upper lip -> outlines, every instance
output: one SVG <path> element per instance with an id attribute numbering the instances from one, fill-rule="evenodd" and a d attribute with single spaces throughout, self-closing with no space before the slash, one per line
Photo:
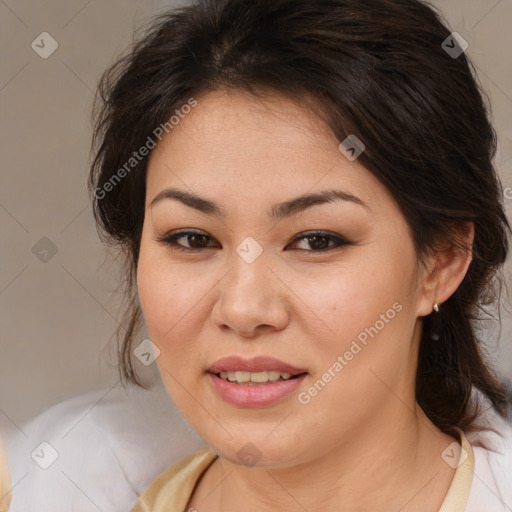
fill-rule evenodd
<path id="1" fill-rule="evenodd" d="M 238 356 L 230 356 L 218 360 L 209 367 L 208 372 L 216 374 L 229 371 L 241 371 L 256 372 L 269 371 L 273 370 L 293 375 L 297 375 L 306 372 L 306 370 L 300 369 L 274 358 L 266 356 L 258 356 L 247 359 L 244 359 Z"/>

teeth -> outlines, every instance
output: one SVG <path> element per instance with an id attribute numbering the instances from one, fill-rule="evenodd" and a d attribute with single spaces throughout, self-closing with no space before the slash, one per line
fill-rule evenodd
<path id="1" fill-rule="evenodd" d="M 258 383 L 258 384 L 270 382 L 275 382 L 279 380 L 287 380 L 291 378 L 291 374 L 285 372 L 273 371 L 252 372 L 242 371 L 229 371 L 227 372 L 220 372 L 220 376 L 222 379 L 241 384 L 251 385 L 251 383 Z"/>
<path id="2" fill-rule="evenodd" d="M 279 379 L 282 374 L 284 379 L 291 377 L 290 376 L 290 374 L 285 373 L 281 374 L 280 372 L 276 371 L 269 371 L 268 374 L 268 379 L 271 381 L 275 381 L 279 380 Z"/>
<path id="3" fill-rule="evenodd" d="M 234 380 L 238 382 L 248 382 L 251 380 L 251 376 L 249 372 L 243 371 L 238 371 L 234 372 L 230 372 L 230 373 L 234 373 L 234 379 L 230 379 L 230 380 Z"/>

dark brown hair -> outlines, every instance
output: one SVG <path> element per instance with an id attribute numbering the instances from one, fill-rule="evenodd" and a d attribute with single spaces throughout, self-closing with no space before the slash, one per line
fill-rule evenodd
<path id="1" fill-rule="evenodd" d="M 509 401 L 504 389 L 488 368 L 474 324 L 498 299 L 498 273 L 507 256 L 509 227 L 502 204 L 502 189 L 492 162 L 496 149 L 496 138 L 474 69 L 465 54 L 451 56 L 442 43 L 452 36 L 434 6 L 417 0 L 201 0 L 159 16 L 130 51 L 103 75 L 98 91 L 94 142 L 95 154 L 89 184 L 94 196 L 94 213 L 103 239 L 119 246 L 126 258 L 128 310 L 119 332 L 122 377 L 140 385 L 131 357 L 132 343 L 142 321 L 134 286 L 144 214 L 147 156 L 128 169 L 126 164 L 137 150 L 155 138 L 155 131 L 191 98 L 222 88 L 245 90 L 257 95 L 269 90 L 278 92 L 312 108 L 323 119 L 340 142 L 353 133 L 367 146 L 358 160 L 389 189 L 409 224 L 420 263 L 445 240 L 462 248 L 456 235 L 463 223 L 474 222 L 475 230 L 472 264 L 456 292 L 436 312 L 424 318 L 416 381 L 416 399 L 430 419 L 444 432 L 471 428 L 478 412 L 471 390 L 478 389 L 505 418 Z M 450 48 L 457 44 L 448 39 Z"/>

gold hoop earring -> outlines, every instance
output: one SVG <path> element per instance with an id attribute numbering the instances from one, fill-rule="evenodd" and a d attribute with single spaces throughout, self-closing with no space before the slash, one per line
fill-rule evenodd
<path id="1" fill-rule="evenodd" d="M 433 309 L 437 312 L 439 312 L 439 306 L 437 302 L 435 302 L 433 306 Z"/>

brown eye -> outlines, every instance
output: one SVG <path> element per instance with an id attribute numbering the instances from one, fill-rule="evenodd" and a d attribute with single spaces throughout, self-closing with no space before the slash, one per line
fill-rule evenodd
<path id="1" fill-rule="evenodd" d="M 305 250 L 311 252 L 324 252 L 345 245 L 352 245 L 354 244 L 341 236 L 325 232 L 310 232 L 308 233 L 302 233 L 298 235 L 292 240 L 292 244 L 304 241 L 303 243 L 308 244 L 311 250 L 303 247 L 298 250 Z"/>
<path id="2" fill-rule="evenodd" d="M 290 245 L 296 245 L 300 242 L 307 247 L 299 247 L 298 250 L 303 250 L 309 252 L 325 252 L 347 245 L 354 245 L 353 243 L 341 236 L 326 232 L 310 232 L 308 233 L 301 233 L 294 238 Z M 215 245 L 208 245 L 208 241 L 215 240 L 211 237 L 201 232 L 191 231 L 179 231 L 181 232 L 171 233 L 163 237 L 156 239 L 156 241 L 178 250 L 191 252 L 218 247 Z M 184 240 L 185 243 L 179 242 Z"/>
<path id="3" fill-rule="evenodd" d="M 180 231 L 182 232 L 172 233 L 163 237 L 155 239 L 159 242 L 172 247 L 174 249 L 186 251 L 193 251 L 213 247 L 206 245 L 208 241 L 213 239 L 204 233 L 193 231 Z M 187 245 L 177 242 L 182 239 L 185 240 Z"/>

